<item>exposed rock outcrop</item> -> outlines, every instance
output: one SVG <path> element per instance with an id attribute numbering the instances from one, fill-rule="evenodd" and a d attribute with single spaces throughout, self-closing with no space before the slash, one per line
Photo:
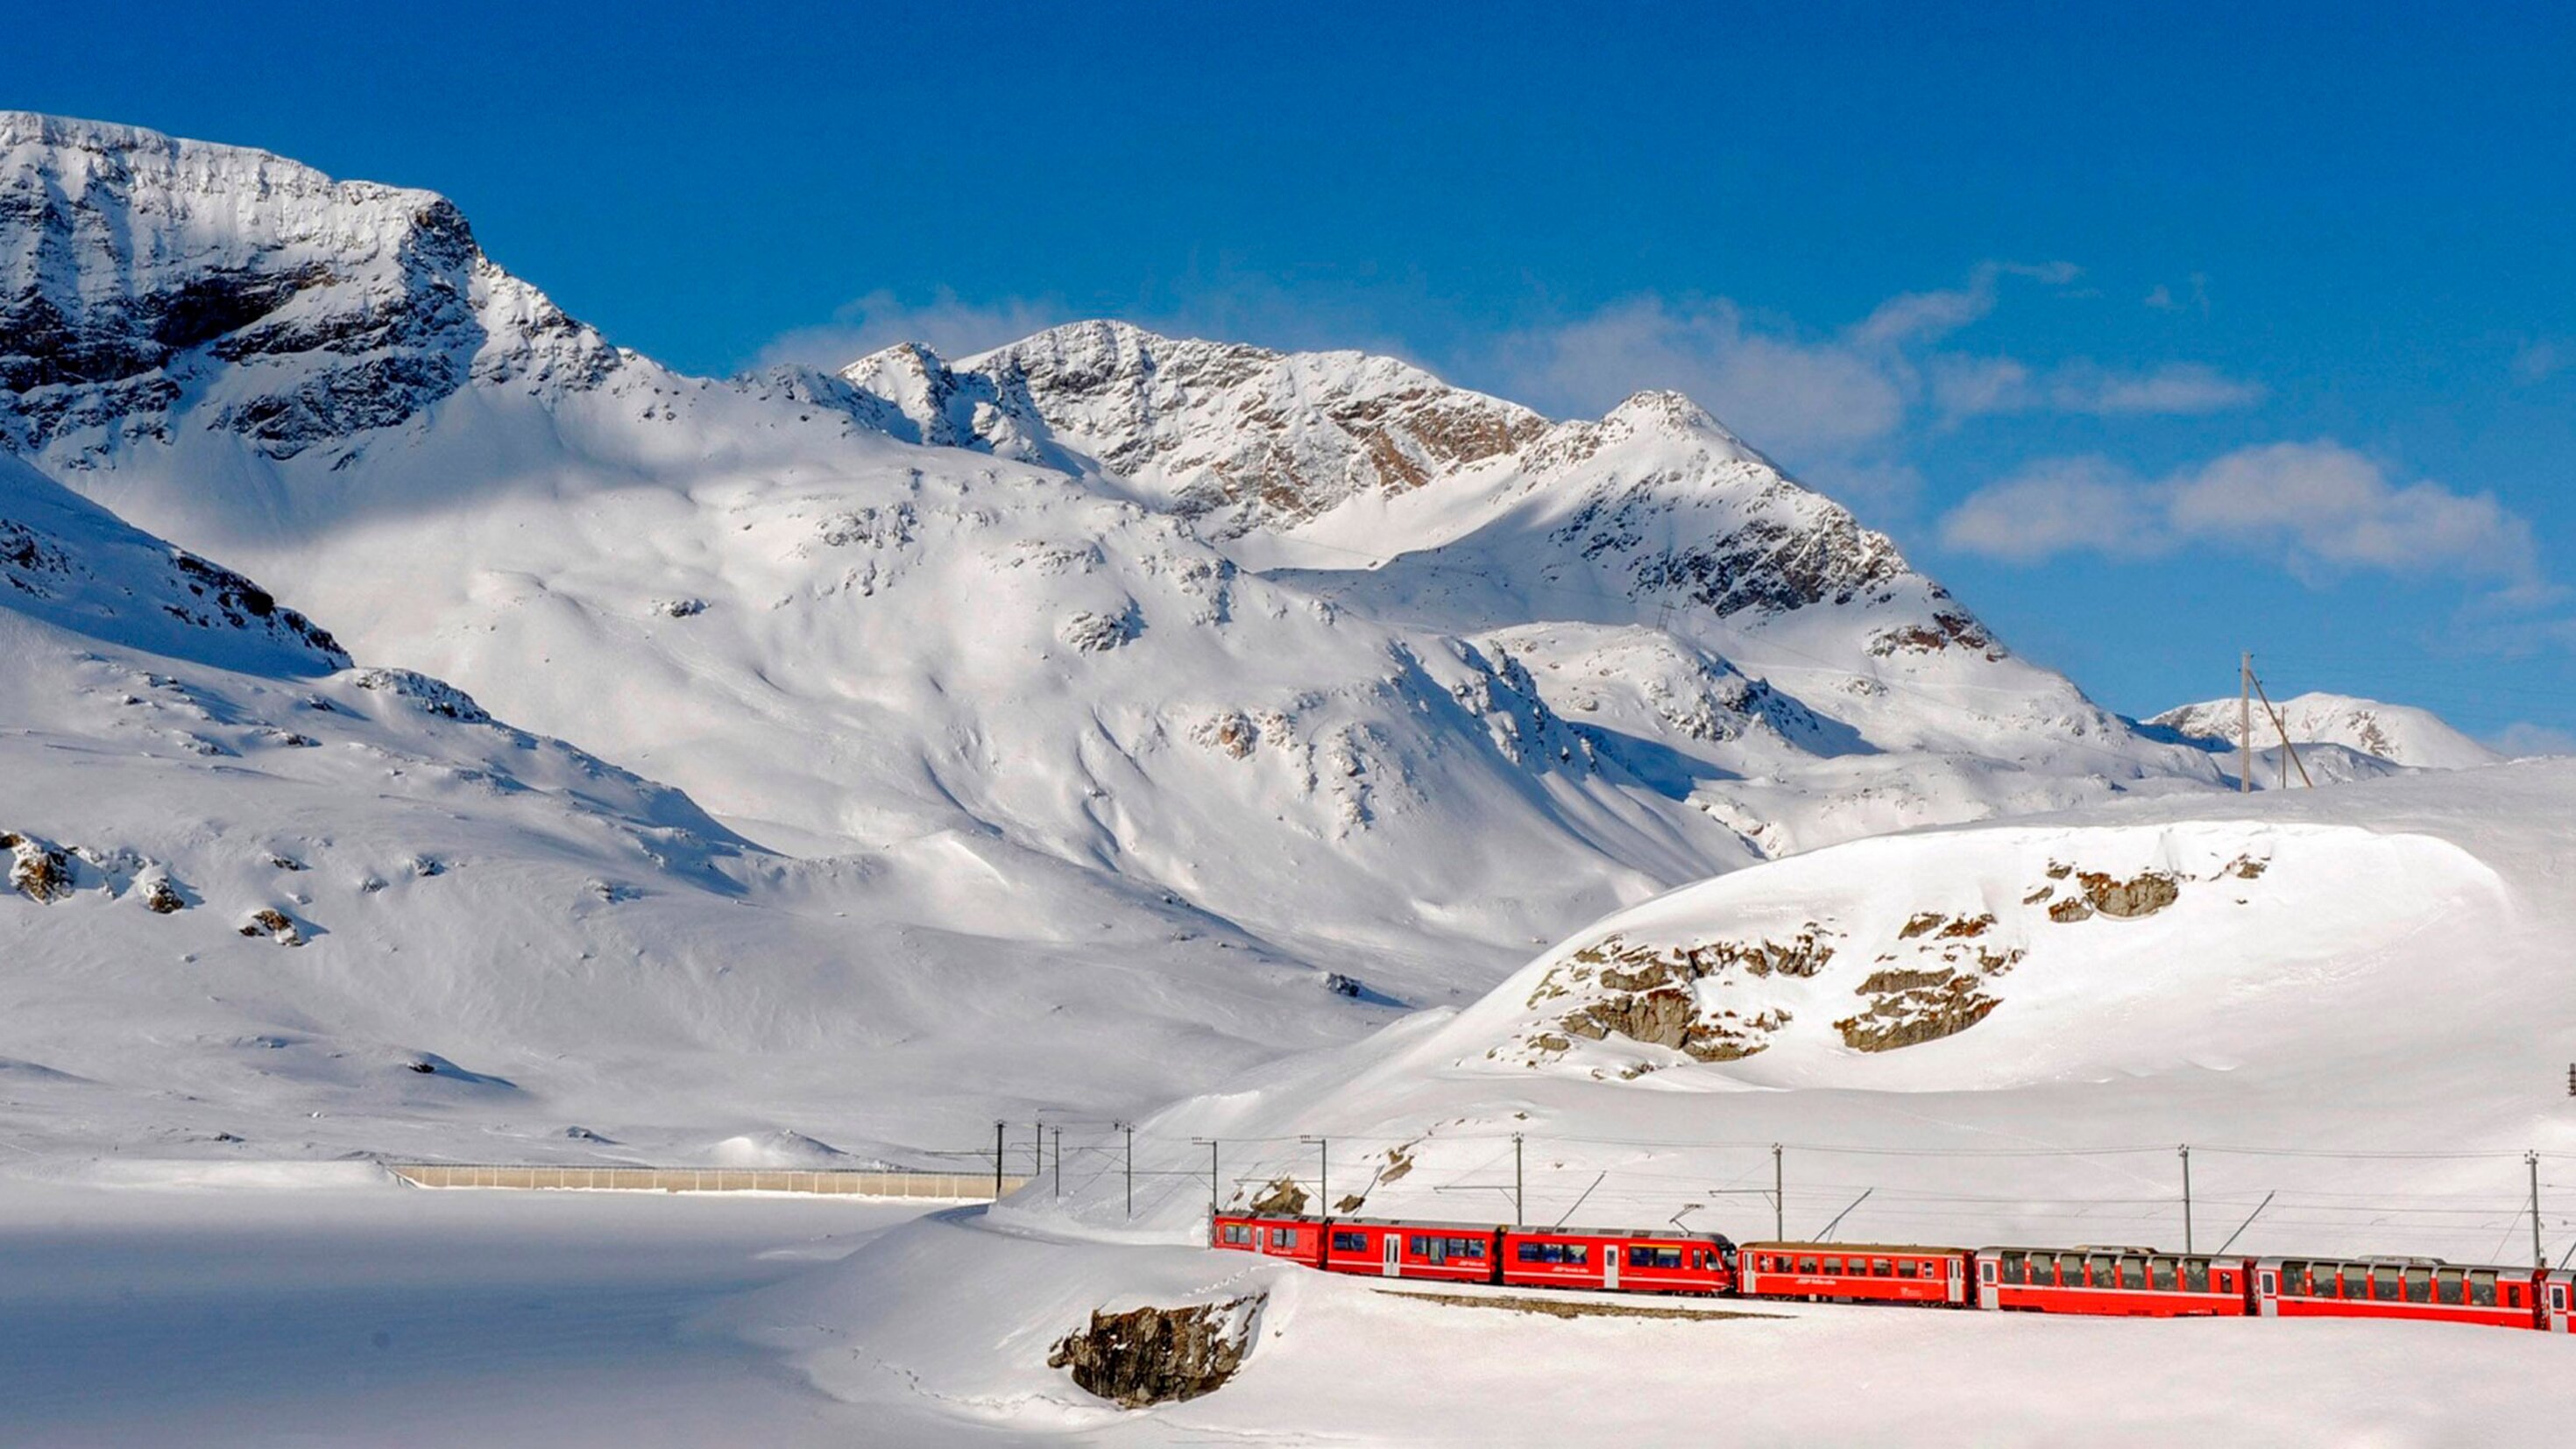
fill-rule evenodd
<path id="1" fill-rule="evenodd" d="M 1050 1350 L 1048 1367 L 1068 1369 L 1076 1386 L 1128 1409 L 1198 1398 L 1223 1386 L 1241 1366 L 1252 1345 L 1266 1295 L 1249 1295 L 1221 1303 L 1169 1308 L 1149 1306 L 1115 1314 L 1094 1310 L 1087 1326 L 1063 1337 Z"/>

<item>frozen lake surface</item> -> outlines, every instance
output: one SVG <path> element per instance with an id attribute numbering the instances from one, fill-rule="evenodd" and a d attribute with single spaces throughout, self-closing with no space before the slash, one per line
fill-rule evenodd
<path id="1" fill-rule="evenodd" d="M 877 1229 L 922 1213 L 922 1205 L 638 1193 L 509 1193 L 299 1185 L 262 1189 L 148 1188 L 0 1182 L 0 1441 L 15 1445 L 545 1443 L 551 1445 L 836 1444 L 891 1442 L 884 1414 L 829 1399 L 781 1359 L 690 1320 L 715 1302 L 845 1254 Z"/>

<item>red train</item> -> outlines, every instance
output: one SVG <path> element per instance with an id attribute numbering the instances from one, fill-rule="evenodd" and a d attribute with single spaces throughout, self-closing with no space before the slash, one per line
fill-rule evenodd
<path id="1" fill-rule="evenodd" d="M 1244 1213 L 1215 1216 L 1210 1237 L 1217 1247 L 1278 1257 L 1327 1272 L 1488 1284 L 1846 1302 L 1889 1302 L 1968 1309 L 2127 1316 L 2361 1317 L 2475 1323 L 2568 1333 L 2576 1274 L 2527 1268 L 2455 1265 L 2431 1259 L 2324 1259 L 2175 1254 L 2139 1247 L 1989 1247 L 1793 1242 L 1732 1243 L 1720 1234 L 1669 1231 L 1550 1228 Z"/>

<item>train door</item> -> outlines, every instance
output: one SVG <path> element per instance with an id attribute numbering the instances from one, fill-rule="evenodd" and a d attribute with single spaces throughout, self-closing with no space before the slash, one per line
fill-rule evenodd
<path id="1" fill-rule="evenodd" d="M 1966 1265 L 1964 1257 L 1955 1255 L 1945 1259 L 1946 1267 L 1945 1302 L 1952 1305 L 1965 1303 L 1965 1275 Z"/>
<path id="2" fill-rule="evenodd" d="M 1978 1262 L 1978 1306 L 1983 1309 L 1992 1310 L 1999 1308 L 1998 1268 L 1996 1259 L 1980 1255 Z"/>
<path id="3" fill-rule="evenodd" d="M 2547 1276 L 2546 1293 L 2546 1326 L 2548 1331 L 2562 1333 L 2569 1331 L 2569 1281 L 2553 1272 Z"/>
<path id="4" fill-rule="evenodd" d="M 1382 1275 L 1391 1278 L 1401 1277 L 1400 1251 L 1402 1240 L 1400 1233 L 1389 1231 L 1382 1235 Z"/>
<path id="5" fill-rule="evenodd" d="M 2257 1313 L 2263 1317 L 2278 1317 L 2279 1271 L 2275 1265 L 2266 1264 L 2259 1268 L 2256 1281 Z"/>
<path id="6" fill-rule="evenodd" d="M 1604 1288 L 1615 1289 L 1620 1286 L 1621 1244 L 1614 1242 L 1604 1245 Z"/>

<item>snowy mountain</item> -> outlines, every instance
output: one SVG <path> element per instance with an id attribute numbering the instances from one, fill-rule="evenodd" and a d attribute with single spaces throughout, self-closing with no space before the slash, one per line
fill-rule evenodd
<path id="1" fill-rule="evenodd" d="M 1105 1111 L 1173 1095 L 1282 1051 L 1334 1042 L 1389 1010 L 1324 990 L 1321 974 L 1172 899 L 974 831 L 935 831 L 871 852 L 791 859 L 744 840 L 678 792 L 496 719 L 462 690 L 407 670 L 353 666 L 327 633 L 244 577 L 137 532 L 11 459 L 0 463 L 0 833 L 0 1130 L 23 1150 L 50 1153 L 120 1144 L 184 1156 L 285 1157 L 357 1152 L 714 1161 L 793 1126 L 861 1154 L 898 1153 L 963 1140 L 996 1110 Z"/>
<path id="2" fill-rule="evenodd" d="M 610 345 L 482 255 L 456 208 L 428 193 L 333 181 L 275 156 L 88 123 L 0 116 L 0 436 L 29 463 L 135 525 L 243 568 L 313 612 L 352 653 L 454 681 L 485 709 L 680 791 L 733 842 L 728 860 L 823 900 L 816 878 L 865 877 L 865 944 L 801 916 L 760 948 L 806 986 L 762 997 L 778 1013 L 843 1002 L 814 1032 L 881 1031 L 862 1080 L 965 1082 L 952 1051 L 971 1039 L 1028 1063 L 1029 1081 L 978 1088 L 1132 1107 L 1244 1057 L 1370 1029 L 1395 1005 L 1463 1001 L 1578 924 L 1690 880 L 1880 831 L 2220 784 L 2209 749 L 2143 736 L 2007 646 L 1847 510 L 1798 485 L 1682 398 L 1646 393 L 1599 420 L 1556 423 L 1386 359 L 1177 342 L 1108 323 L 1063 329 L 955 365 L 903 347 L 834 376 L 790 368 L 724 383 L 684 377 Z M 1108 1026 L 1066 1049 L 1066 1021 L 1090 1017 L 1178 1033 L 1153 1061 L 1102 1061 Z M 1011 961 L 1009 991 L 958 1017 L 966 959 Z M 495 914 L 442 923 L 497 961 L 504 944 Z M 686 943 L 642 960 L 693 981 L 707 959 Z M 137 652 L 170 645 L 73 621 L 66 627 Z"/>
<path id="3" fill-rule="evenodd" d="M 2431 710 L 2328 693 L 2312 692 L 2279 701 L 2281 721 L 2294 745 L 2335 745 L 2397 765 L 2439 769 L 2471 768 L 2496 763 L 2504 757 L 2451 727 Z M 2217 741 L 2233 749 L 2243 741 L 2238 726 L 2239 701 L 2228 699 L 2186 705 L 2155 716 L 2146 723 L 2192 737 Z M 2254 708 L 2254 743 L 2258 754 L 2269 744 L 2277 749 L 2278 733 L 2258 702 Z"/>

